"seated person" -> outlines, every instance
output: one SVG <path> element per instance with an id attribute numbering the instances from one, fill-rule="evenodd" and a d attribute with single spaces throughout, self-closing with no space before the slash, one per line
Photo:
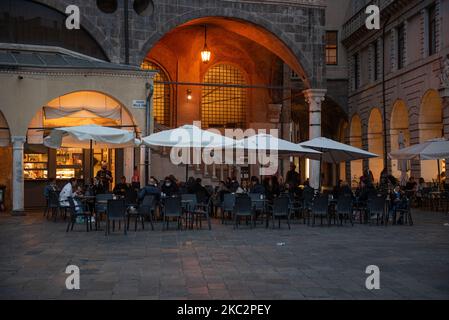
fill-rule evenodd
<path id="1" fill-rule="evenodd" d="M 74 209 L 78 212 L 81 212 L 82 210 L 80 205 L 75 199 L 77 197 L 77 193 L 76 189 L 77 185 L 77 182 L 75 178 L 71 178 L 62 190 L 59 196 L 59 199 L 61 207 L 66 208 L 70 207 L 69 198 L 70 198 L 74 199 L 75 204 L 76 208 Z"/>
<path id="2" fill-rule="evenodd" d="M 178 194 L 178 188 L 174 181 L 173 181 L 168 177 L 166 177 L 163 184 L 161 189 L 162 193 L 166 195 L 167 197 L 171 197 Z"/>
<path id="3" fill-rule="evenodd" d="M 138 194 L 138 198 L 139 200 L 143 200 L 147 195 L 154 195 L 157 202 L 160 200 L 161 195 L 161 191 L 158 187 L 158 183 L 156 179 L 154 177 L 150 177 L 148 185 L 141 189 Z"/>
<path id="4" fill-rule="evenodd" d="M 56 179 L 50 177 L 48 185 L 47 184 L 44 190 L 44 196 L 47 201 L 48 201 L 50 192 L 57 192 L 58 190 L 58 188 L 56 184 Z"/>
<path id="5" fill-rule="evenodd" d="M 398 209 L 402 209 L 404 206 L 404 202 L 406 198 L 401 191 L 400 186 L 396 186 L 390 196 L 391 201 L 391 205 L 389 213 L 391 221 L 395 216 L 396 218 L 396 212 Z M 400 215 L 402 216 L 398 219 L 397 224 L 402 224 L 403 220 L 403 215 Z M 397 221 L 393 221 L 394 224 Z"/>
<path id="6" fill-rule="evenodd" d="M 258 178 L 254 176 L 251 179 L 251 184 L 250 193 L 263 194 L 265 194 L 265 189 L 263 185 L 261 184 L 260 183 Z"/>
<path id="7" fill-rule="evenodd" d="M 130 185 L 127 183 L 126 178 L 125 176 L 121 177 L 120 183 L 117 184 L 112 192 L 116 195 L 125 196 L 127 192 L 130 188 Z"/>

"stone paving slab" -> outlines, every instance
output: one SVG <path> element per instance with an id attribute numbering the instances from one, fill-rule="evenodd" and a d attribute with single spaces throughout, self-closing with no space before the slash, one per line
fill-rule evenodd
<path id="1" fill-rule="evenodd" d="M 284 299 L 288 300 L 307 299 L 449 299 L 449 228 L 443 225 L 449 221 L 449 215 L 416 211 L 414 215 L 416 223 L 414 227 L 402 226 L 383 227 L 362 225 L 335 227 L 309 227 L 295 223 L 291 229 L 272 230 L 263 228 L 233 230 L 232 226 L 213 221 L 213 230 L 162 231 L 159 224 L 154 231 L 130 231 L 127 237 L 120 231 L 106 238 L 103 232 L 85 232 L 83 226 L 77 226 L 74 232 L 66 233 L 64 221 L 53 222 L 45 220 L 40 213 L 29 213 L 24 217 L 15 217 L 5 214 L 0 215 L 0 299 L 250 299 L 255 300 Z M 79 266 L 81 273 L 81 291 L 70 291 L 65 288 L 65 267 L 73 264 Z M 378 265 L 381 271 L 381 291 L 368 291 L 365 287 L 367 265 Z"/>

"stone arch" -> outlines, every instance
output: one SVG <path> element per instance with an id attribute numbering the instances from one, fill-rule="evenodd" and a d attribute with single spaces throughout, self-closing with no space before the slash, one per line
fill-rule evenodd
<path id="1" fill-rule="evenodd" d="M 428 90 L 424 95 L 421 101 L 419 120 L 419 131 L 420 143 L 436 138 L 440 138 L 444 136 L 443 129 L 443 107 L 442 100 L 439 94 L 436 90 Z M 421 176 L 427 181 L 437 180 L 438 166 L 436 161 L 421 161 Z"/>
<path id="2" fill-rule="evenodd" d="M 251 32 L 255 32 L 263 39 L 259 43 L 282 58 L 289 66 L 299 74 L 303 76 L 306 86 L 310 88 L 318 88 L 322 86 L 319 79 L 319 75 L 314 74 L 315 71 L 311 60 L 303 53 L 303 49 L 289 36 L 279 28 L 275 24 L 259 15 L 252 14 L 241 10 L 228 8 L 202 8 L 182 15 L 176 16 L 162 24 L 159 30 L 153 33 L 143 45 L 140 50 L 139 61 L 143 61 L 145 57 L 152 47 L 162 39 L 164 35 L 181 26 L 199 23 L 203 23 L 209 19 L 216 21 L 222 21 L 238 23 L 241 24 L 244 22 L 247 30 L 250 23 Z M 280 56 L 278 52 L 282 52 Z"/>
<path id="3" fill-rule="evenodd" d="M 405 146 L 409 146 L 411 139 L 409 125 L 410 127 L 409 114 L 406 102 L 400 99 L 394 103 L 390 120 L 390 140 L 391 152 L 399 150 L 399 138 L 401 131 L 405 139 Z M 392 160 L 392 173 L 395 177 L 399 178 L 401 174 L 398 166 L 399 164 L 397 160 Z"/>
<path id="4" fill-rule="evenodd" d="M 383 133 L 384 128 L 383 127 L 382 116 L 381 111 L 377 108 L 373 108 L 370 114 L 368 126 L 368 147 L 369 151 L 378 155 L 380 157 L 369 160 L 369 167 L 372 172 L 374 176 L 374 181 L 378 182 L 380 178 L 380 175 L 383 169 L 384 148 Z"/>
<path id="5" fill-rule="evenodd" d="M 96 21 L 96 19 L 92 19 L 84 18 L 86 19 L 81 19 L 80 23 L 82 27 L 97 43 L 103 50 L 104 53 L 110 61 L 113 61 L 114 49 L 109 37 L 95 24 L 90 21 Z M 69 0 L 56 1 L 50 0 L 33 0 L 33 2 L 39 3 L 59 12 L 65 14 L 66 7 L 73 4 L 73 1 Z M 86 17 L 90 15 L 85 13 L 87 12 L 82 12 L 84 6 L 79 6 L 81 11 L 80 15 Z M 96 15 L 101 13 L 100 10 Z"/>
<path id="6" fill-rule="evenodd" d="M 362 131 L 362 122 L 360 117 L 357 113 L 352 117 L 350 125 L 349 142 L 352 146 L 359 148 L 363 148 Z M 351 174 L 350 172 L 352 184 L 355 185 L 363 174 L 363 160 L 357 160 L 350 163 Z"/>

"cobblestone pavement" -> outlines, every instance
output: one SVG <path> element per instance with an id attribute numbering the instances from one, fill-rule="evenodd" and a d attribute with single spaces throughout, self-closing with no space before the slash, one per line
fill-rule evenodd
<path id="1" fill-rule="evenodd" d="M 282 230 L 268 230 L 260 226 L 253 230 L 242 228 L 237 230 L 214 221 L 212 231 L 201 230 L 185 231 L 160 231 L 161 225 L 156 226 L 156 231 L 130 231 L 126 237 L 120 231 L 106 238 L 103 232 L 85 232 L 83 226 L 76 226 L 75 232 L 65 233 L 65 223 L 47 221 L 39 213 L 30 213 L 24 217 L 12 217 L 6 214 L 0 215 L 0 299 L 260 299 L 449 299 L 449 228 L 443 225 L 449 221 L 449 216 L 441 213 L 415 212 L 415 227 L 397 226 L 382 227 L 361 225 L 337 227 L 312 227 L 296 224 L 289 231 L 284 224 Z M 65 288 L 66 265 L 78 265 L 81 271 L 81 290 L 71 292 Z M 381 271 L 380 290 L 368 291 L 365 287 L 367 265 L 378 265 Z"/>

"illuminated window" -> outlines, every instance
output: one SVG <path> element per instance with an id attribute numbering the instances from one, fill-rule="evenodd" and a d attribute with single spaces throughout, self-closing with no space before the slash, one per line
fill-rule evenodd
<path id="1" fill-rule="evenodd" d="M 157 70 L 159 73 L 155 76 L 154 81 L 153 108 L 153 113 L 155 121 L 160 124 L 166 126 L 170 126 L 170 90 L 169 79 L 165 72 L 161 68 L 155 64 L 149 61 L 145 61 L 142 65 L 142 68 L 146 70 Z"/>
<path id="2" fill-rule="evenodd" d="M 247 85 L 245 79 L 241 71 L 237 68 L 233 66 L 224 64 L 220 64 L 213 67 L 208 70 L 204 78 L 204 83 L 209 84 L 234 85 L 236 86 L 203 86 L 202 90 L 201 113 L 203 127 L 208 128 L 212 127 L 223 128 L 245 128 L 245 116 L 247 104 L 247 89 L 241 86 Z"/>
<path id="3" fill-rule="evenodd" d="M 326 64 L 329 65 L 337 65 L 338 63 L 338 32 L 336 31 L 327 31 L 326 34 Z"/>

